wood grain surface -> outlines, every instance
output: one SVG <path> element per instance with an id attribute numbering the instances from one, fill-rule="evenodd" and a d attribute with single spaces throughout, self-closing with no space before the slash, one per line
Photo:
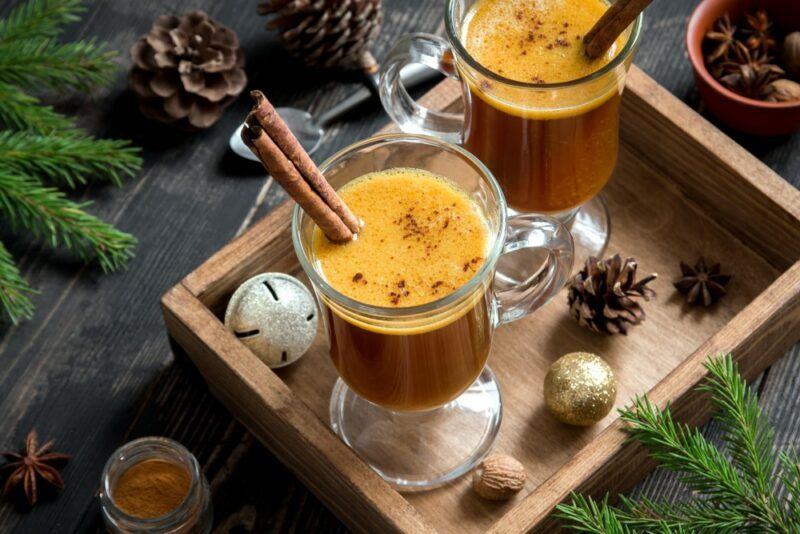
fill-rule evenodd
<path id="1" fill-rule="evenodd" d="M 0 532 L 93 532 L 99 528 L 97 493 L 102 464 L 117 446 L 142 435 L 165 435 L 179 440 L 197 455 L 212 486 L 217 532 L 339 532 L 346 530 L 320 502 L 236 422 L 208 390 L 197 372 L 178 351 L 174 357 L 165 338 L 158 300 L 161 294 L 249 225 L 286 199 L 257 166 L 240 161 L 226 150 L 228 136 L 250 104 L 242 97 L 212 130 L 188 136 L 143 121 L 125 84 L 125 71 L 131 66 L 127 50 L 160 13 L 202 8 L 237 31 L 245 48 L 250 86 L 264 89 L 276 103 L 322 112 L 349 94 L 360 83 L 359 76 L 306 70 L 287 59 L 255 13 L 255 0 L 137 1 L 109 0 L 92 4 L 83 19 L 69 27 L 66 37 L 99 37 L 120 52 L 121 71 L 115 86 L 88 96 L 54 100 L 60 109 L 80 114 L 82 124 L 97 134 L 127 137 L 144 147 L 145 169 L 123 188 L 89 187 L 74 194 L 74 198 L 96 201 L 90 211 L 137 235 L 141 244 L 128 271 L 108 276 L 42 244 L 10 237 L 6 228 L 0 228 L 0 236 L 21 265 L 25 277 L 43 292 L 36 299 L 36 318 L 17 327 L 0 326 L 0 414 L 0 449 L 18 447 L 29 429 L 35 426 L 43 437 L 55 437 L 59 449 L 76 455 L 64 471 L 68 489 L 29 512 L 7 501 L 0 505 Z M 634 62 L 674 94 L 702 112 L 683 47 L 683 34 L 694 0 L 658 0 L 647 9 L 643 40 Z M 761 401 L 778 429 L 777 442 L 782 448 L 798 443 L 800 400 L 796 394 L 800 353 L 797 347 L 758 380 Z M 375 54 L 379 59 L 400 35 L 414 30 L 441 33 L 442 2 L 438 0 L 383 0 L 387 14 Z M 734 138 L 792 184 L 800 187 L 800 134 L 767 140 L 734 134 Z M 374 105 L 330 128 L 316 160 L 376 131 L 387 119 Z M 687 494 L 674 478 L 656 473 L 634 491 L 654 497 L 681 498 Z M 0 2 L 0 14 L 6 14 L 17 1 Z M 713 426 L 705 431 L 718 436 Z"/>

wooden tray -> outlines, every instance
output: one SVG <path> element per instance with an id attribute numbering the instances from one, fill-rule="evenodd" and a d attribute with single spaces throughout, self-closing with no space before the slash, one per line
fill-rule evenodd
<path id="1" fill-rule="evenodd" d="M 559 423 L 547 413 L 542 396 L 542 380 L 550 364 L 563 353 L 585 349 L 605 356 L 619 378 L 618 408 L 627 404 L 632 396 L 645 391 L 658 405 L 670 401 L 678 419 L 700 425 L 710 415 L 707 401 L 692 389 L 703 378 L 706 355 L 731 350 L 748 378 L 756 376 L 800 337 L 800 193 L 636 68 L 632 69 L 623 101 L 620 158 L 614 178 L 604 192 L 614 222 L 609 251 L 635 256 L 643 273 L 655 271 L 662 275 L 653 285 L 660 296 L 646 306 L 647 320 L 627 337 L 604 337 L 582 329 L 569 317 L 564 295 L 530 317 L 499 329 L 489 361 L 503 388 L 505 417 L 494 449 L 515 456 L 526 465 L 529 477 L 525 490 L 509 503 L 490 503 L 477 498 L 469 488 L 469 476 L 435 491 L 402 495 L 393 490 L 328 429 L 328 401 L 336 376 L 321 333 L 309 353 L 295 365 L 272 372 L 224 328 L 220 320 L 230 295 L 242 281 L 260 272 L 283 271 L 303 278 L 292 248 L 289 234 L 291 203 L 285 203 L 211 258 L 163 296 L 162 305 L 169 334 L 187 351 L 221 401 L 352 529 L 364 531 L 511 532 L 552 528 L 551 510 L 573 490 L 594 494 L 626 492 L 654 466 L 640 447 L 627 443 L 615 411 L 594 427 L 579 430 Z M 710 310 L 688 308 L 672 287 L 680 259 L 694 261 L 700 254 L 721 262 L 734 274 L 728 296 Z M 442 84 L 426 97 L 443 109 L 459 99 L 458 87 Z"/>

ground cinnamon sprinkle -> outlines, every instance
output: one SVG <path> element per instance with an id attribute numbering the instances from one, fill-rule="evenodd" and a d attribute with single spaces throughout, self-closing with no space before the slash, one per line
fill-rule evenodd
<path id="1" fill-rule="evenodd" d="M 486 222 L 482 219 L 479 207 L 474 205 L 469 197 L 446 180 L 415 169 L 392 169 L 353 181 L 340 191 L 343 199 L 365 222 L 358 240 L 343 247 L 334 244 L 315 233 L 314 251 L 327 281 L 334 287 L 349 297 L 369 305 L 392 307 L 410 307 L 434 301 L 460 287 L 476 269 L 473 258 L 484 254 L 488 239 Z M 464 272 L 461 267 L 465 263 L 469 264 Z"/>
<path id="2" fill-rule="evenodd" d="M 130 515 L 140 518 L 150 519 L 163 516 L 175 510 L 186 498 L 189 492 L 191 481 L 190 475 L 186 468 L 171 462 L 157 459 L 153 459 L 140 462 L 127 469 L 117 480 L 113 493 L 113 500 L 120 509 Z"/>

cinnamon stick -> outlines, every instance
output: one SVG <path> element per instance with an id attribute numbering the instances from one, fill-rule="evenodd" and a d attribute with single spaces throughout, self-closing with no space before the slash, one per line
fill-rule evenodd
<path id="1" fill-rule="evenodd" d="M 341 219 L 354 235 L 359 231 L 359 221 L 336 193 L 324 177 L 296 138 L 261 91 L 253 90 L 251 96 L 255 102 L 251 114 L 258 122 L 266 133 L 293 164 L 311 187 L 322 199 Z"/>
<path id="2" fill-rule="evenodd" d="M 653 0 L 616 0 L 583 38 L 585 53 L 588 57 L 593 59 L 601 56 L 609 49 L 619 36 Z"/>
<path id="3" fill-rule="evenodd" d="M 358 221 L 327 181 L 275 110 L 260 91 L 250 92 L 256 103 L 253 109 L 248 115 L 241 133 L 242 140 L 258 158 L 273 177 L 314 221 L 332 242 L 345 242 L 351 240 L 360 227 Z"/>

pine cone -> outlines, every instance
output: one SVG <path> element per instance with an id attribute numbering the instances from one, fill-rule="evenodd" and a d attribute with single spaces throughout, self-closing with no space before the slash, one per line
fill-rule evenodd
<path id="1" fill-rule="evenodd" d="M 635 283 L 637 265 L 633 257 L 623 260 L 618 254 L 606 260 L 590 257 L 584 268 L 571 279 L 569 286 L 568 300 L 572 316 L 576 318 L 580 325 L 594 331 L 610 334 L 621 333 L 626 336 L 629 325 L 639 325 L 645 318 L 645 312 L 641 306 L 634 298 L 642 297 L 646 301 L 655 296 L 655 291 L 644 286 L 657 277 L 654 273 Z"/>
<path id="2" fill-rule="evenodd" d="M 224 108 L 231 104 L 246 86 L 247 78 L 243 68 L 244 56 L 236 34 L 230 29 L 215 21 L 202 11 L 191 11 L 182 16 L 162 15 L 155 20 L 149 33 L 138 40 L 130 49 L 134 65 L 130 78 L 130 85 L 138 97 L 140 111 L 149 118 L 191 130 L 207 128 L 219 119 Z"/>
<path id="3" fill-rule="evenodd" d="M 277 30 L 281 40 L 289 53 L 310 67 L 340 67 L 350 69 L 358 68 L 367 69 L 377 68 L 369 50 L 379 30 L 382 18 L 381 0 L 267 0 L 259 5 L 259 14 L 273 17 L 267 24 L 267 28 Z"/>

